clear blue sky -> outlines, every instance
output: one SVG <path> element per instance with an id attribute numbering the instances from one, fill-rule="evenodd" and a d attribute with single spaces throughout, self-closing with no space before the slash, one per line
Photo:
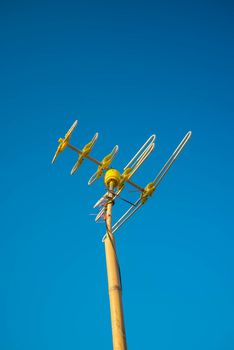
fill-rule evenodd
<path id="1" fill-rule="evenodd" d="M 234 52 L 234 6 L 232 1 L 107 1 L 69 1 L 0 1 L 0 63 L 1 169 L 0 262 L 0 350 L 40 350 L 111 349 L 111 336 L 104 250 L 101 239 L 105 226 L 94 224 L 92 206 L 104 191 L 102 181 L 89 188 L 86 183 L 96 167 L 87 163 L 71 178 L 69 173 L 76 159 L 75 155 L 67 149 L 52 167 L 51 160 L 58 141 L 75 119 L 79 119 L 79 126 L 72 138 L 74 144 L 81 147 L 98 131 L 100 136 L 92 155 L 102 158 L 115 144 L 119 144 L 120 150 L 114 165 L 121 170 L 143 142 L 153 133 L 157 134 L 156 150 L 134 180 L 143 186 L 154 177 L 187 130 L 193 130 L 192 139 L 153 197 L 133 219 L 116 236 L 122 275 L 127 338 L 129 349 L 186 350 L 234 350 L 234 272 L 233 206 Z M 115 207 L 117 213 L 127 208 L 126 203 L 118 203 Z M 125 197 L 131 200 L 136 194 L 125 192 Z"/>

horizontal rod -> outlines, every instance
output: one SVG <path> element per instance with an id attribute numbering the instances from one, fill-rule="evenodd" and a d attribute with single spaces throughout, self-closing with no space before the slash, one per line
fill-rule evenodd
<path id="1" fill-rule="evenodd" d="M 144 188 L 140 187 L 140 186 L 130 180 L 127 180 L 125 181 L 134 187 L 142 192 L 144 191 Z"/>
<path id="2" fill-rule="evenodd" d="M 134 187 L 142 192 L 144 191 L 144 189 L 135 183 L 129 180 L 125 181 Z M 86 158 L 98 165 L 99 165 L 103 164 L 94 158 L 88 155 L 84 158 Z M 69 144 L 66 146 L 73 150 L 77 152 L 78 154 L 82 154 L 82 151 L 80 150 L 76 147 L 70 144 Z"/>
<path id="3" fill-rule="evenodd" d="M 86 158 L 98 165 L 101 165 L 101 162 L 100 162 L 94 158 L 88 155 L 84 157 Z M 75 147 L 70 144 L 69 144 L 66 146 L 73 150 L 77 152 L 78 154 L 82 154 L 82 151 Z"/>

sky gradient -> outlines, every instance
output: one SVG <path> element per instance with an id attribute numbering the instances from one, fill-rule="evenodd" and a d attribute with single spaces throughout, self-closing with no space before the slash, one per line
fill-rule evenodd
<path id="1" fill-rule="evenodd" d="M 101 240 L 105 226 L 94 223 L 92 206 L 105 191 L 102 180 L 88 188 L 87 182 L 96 167 L 87 161 L 72 178 L 69 174 L 77 156 L 69 150 L 64 151 L 52 167 L 51 161 L 57 146 L 57 139 L 63 136 L 74 120 L 78 118 L 79 124 L 71 139 L 73 144 L 81 148 L 98 130 L 99 138 L 92 155 L 100 159 L 118 143 L 119 152 L 113 165 L 122 170 L 132 156 L 151 134 L 157 134 L 156 149 L 133 179 L 143 187 L 152 180 L 187 131 L 192 130 L 193 136 L 177 161 L 148 203 L 116 235 L 123 286 L 123 297 L 128 349 L 187 350 L 234 350 L 234 246 L 233 229 L 234 77 L 234 6 L 232 1 L 114 1 L 63 1 L 0 1 L 0 41 L 1 45 L 0 66 L 1 167 L 0 264 L 0 350 L 40 350 L 111 349 L 111 334 L 104 248 Z M 116 202 L 114 215 L 116 219 L 127 207 L 126 203 Z M 124 196 L 131 201 L 138 195 L 126 190 Z"/>

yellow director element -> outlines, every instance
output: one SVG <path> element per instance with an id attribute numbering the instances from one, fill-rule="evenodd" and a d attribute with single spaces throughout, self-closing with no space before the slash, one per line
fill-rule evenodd
<path id="1" fill-rule="evenodd" d="M 121 178 L 118 185 L 118 190 L 122 190 L 124 188 L 126 180 L 127 182 L 131 176 L 132 172 L 132 168 L 126 168 L 123 173 L 122 172 Z"/>
<path id="2" fill-rule="evenodd" d="M 80 154 L 77 161 L 71 171 L 71 175 L 73 175 L 81 165 L 85 157 L 87 157 L 91 151 L 96 142 L 98 138 L 98 133 L 96 133 L 93 138 L 89 143 L 85 145 Z"/>
<path id="3" fill-rule="evenodd" d="M 52 160 L 52 163 L 54 163 L 59 154 L 64 151 L 64 149 L 68 146 L 70 139 L 72 133 L 76 127 L 78 123 L 78 120 L 76 120 L 68 131 L 65 135 L 64 140 L 63 138 L 59 138 L 58 143 L 59 141 L 59 145 Z"/>
<path id="4" fill-rule="evenodd" d="M 98 167 L 97 171 L 93 174 L 88 182 L 89 185 L 91 185 L 102 176 L 104 171 L 108 169 L 112 162 L 114 158 L 118 151 L 118 147 L 117 145 L 113 148 L 112 152 L 103 158 L 99 166 Z"/>

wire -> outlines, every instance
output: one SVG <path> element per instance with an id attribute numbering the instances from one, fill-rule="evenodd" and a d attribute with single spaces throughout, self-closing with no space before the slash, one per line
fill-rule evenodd
<path id="1" fill-rule="evenodd" d="M 116 193 L 113 191 L 109 190 L 110 194 L 111 193 L 116 197 L 117 197 L 127 203 L 133 206 L 134 206 L 136 205 L 132 202 L 122 197 L 117 193 Z"/>

